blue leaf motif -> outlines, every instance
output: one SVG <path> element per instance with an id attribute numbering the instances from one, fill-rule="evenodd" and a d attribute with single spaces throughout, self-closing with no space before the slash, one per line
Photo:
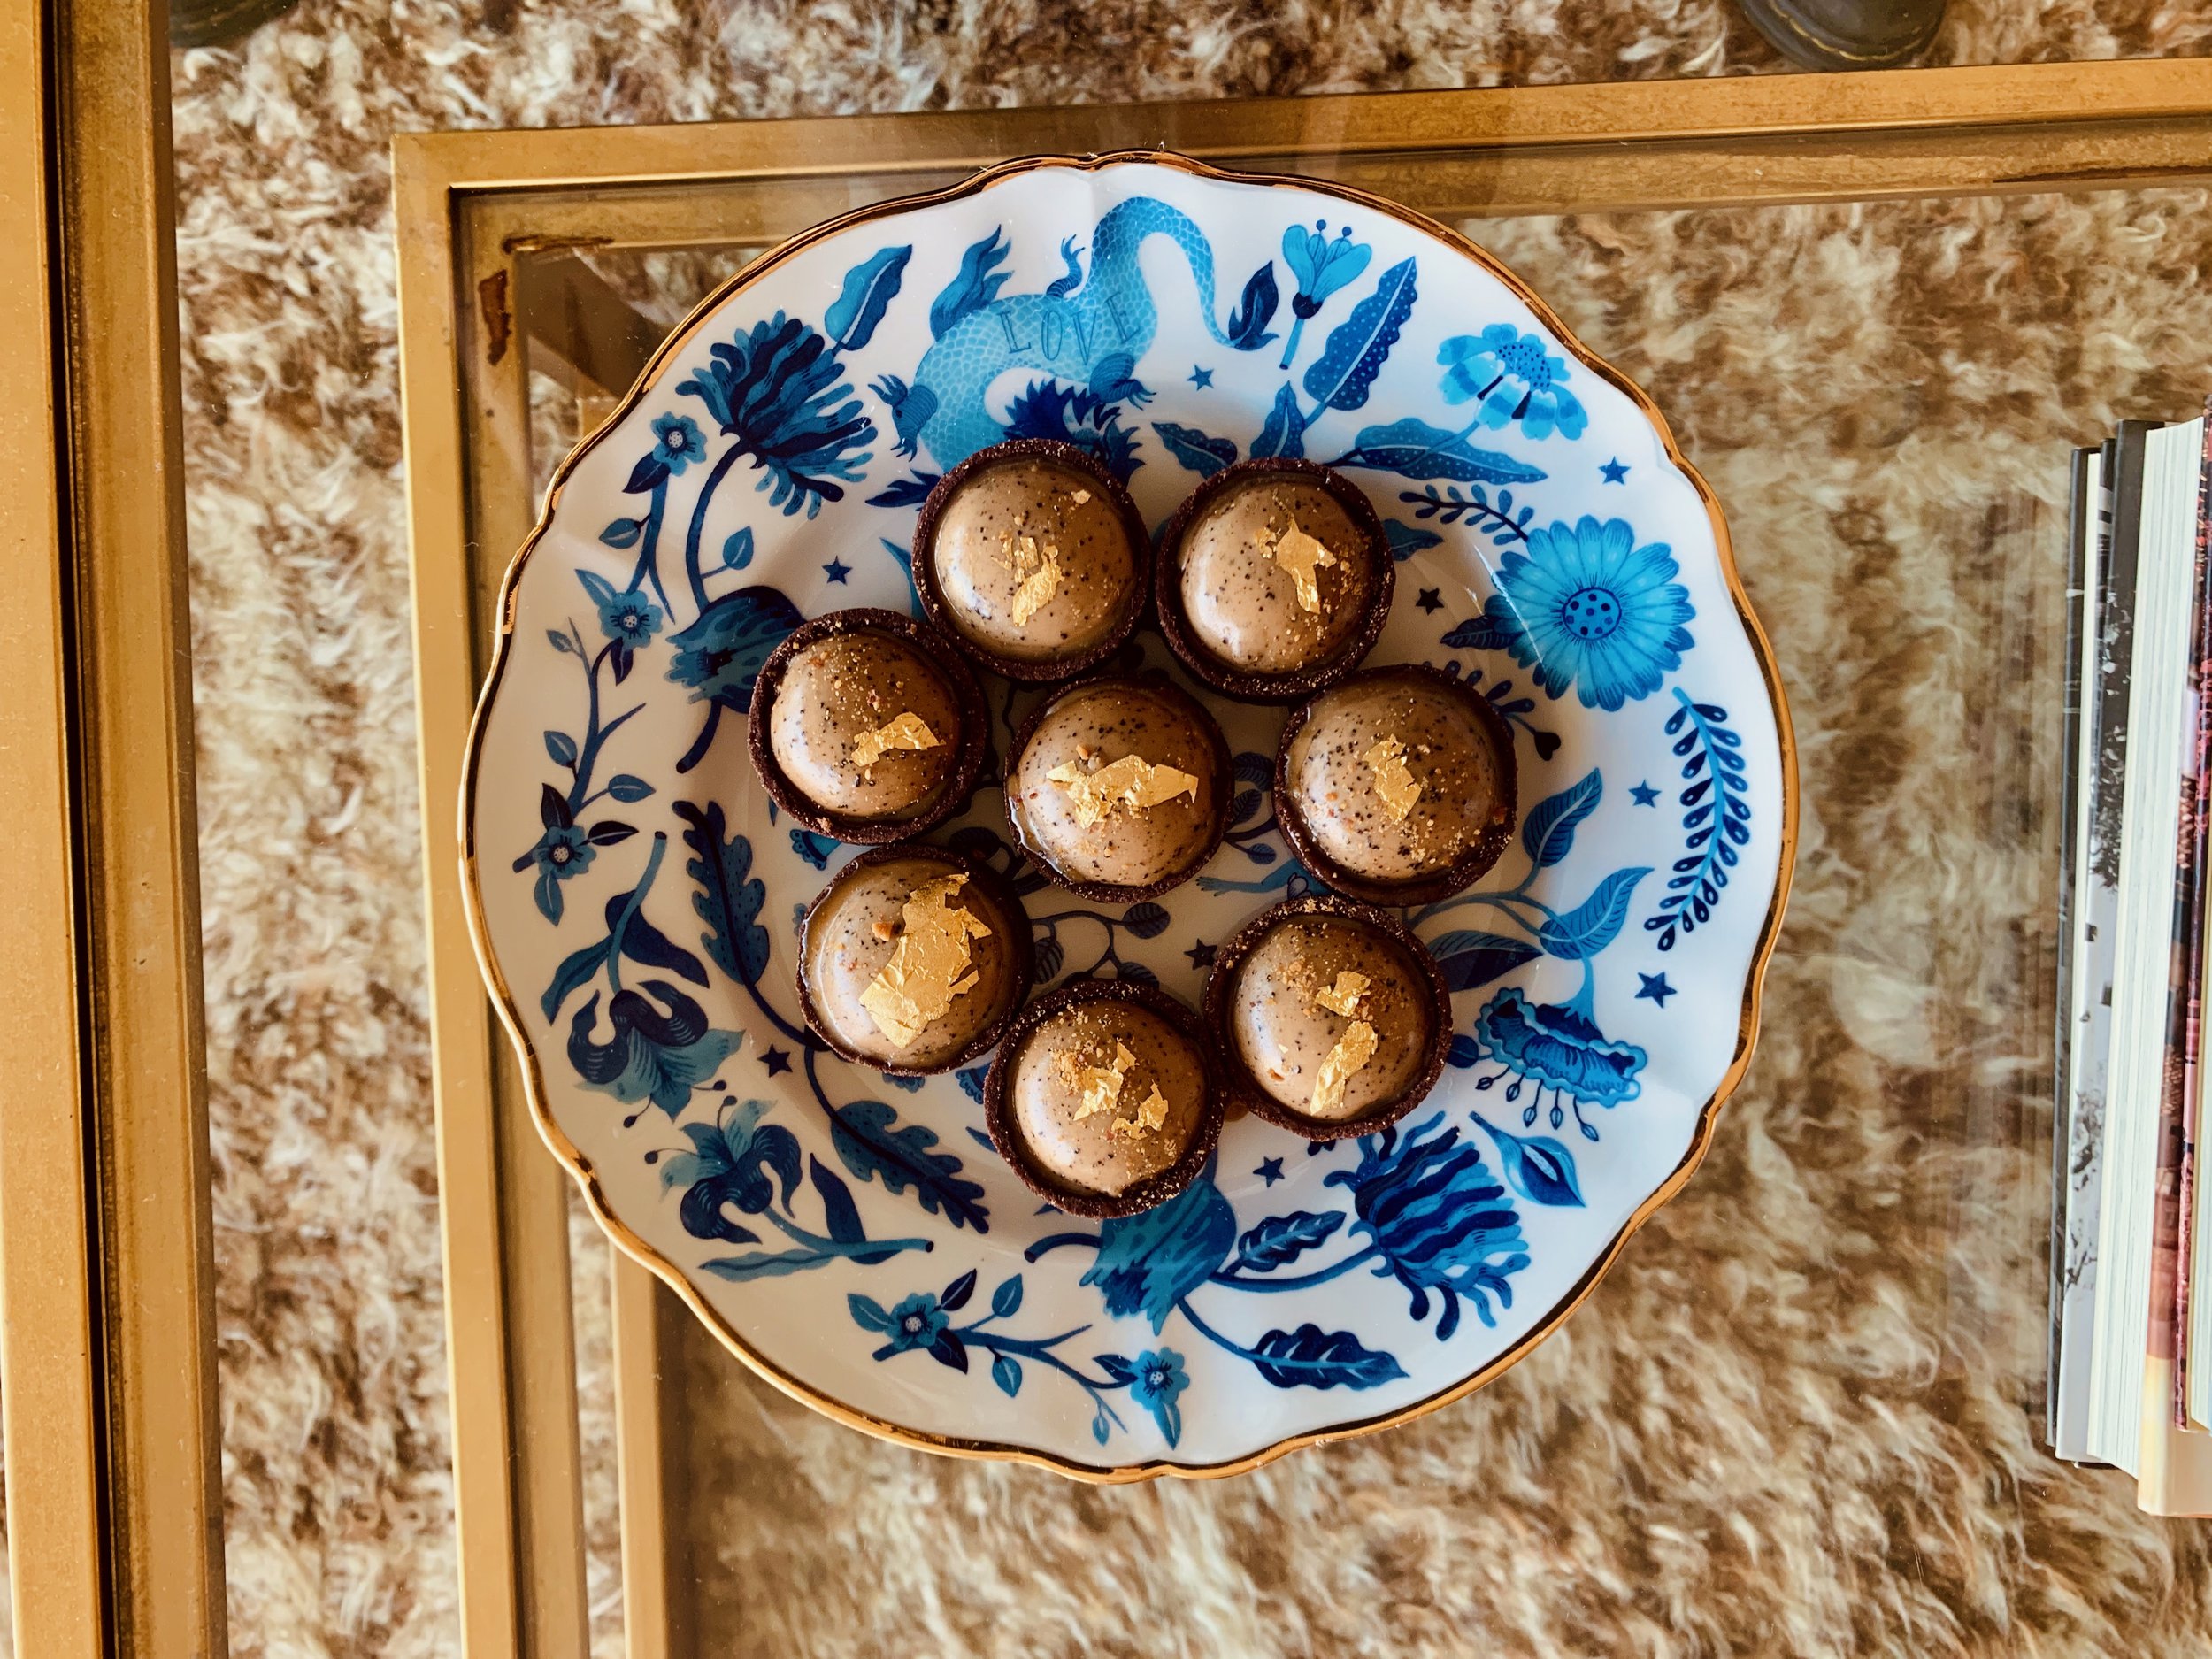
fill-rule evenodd
<path id="1" fill-rule="evenodd" d="M 1595 768 L 1570 787 L 1542 801 L 1531 810 L 1523 826 L 1523 842 L 1535 869 L 1548 868 L 1563 861 L 1571 850 L 1574 831 L 1599 804 L 1602 790 L 1601 771 Z"/>
<path id="2" fill-rule="evenodd" d="M 1002 1353 L 995 1356 L 990 1368 L 993 1382 L 1010 1398 L 1018 1395 L 1023 1376 L 1020 1366 L 1010 1356 Z"/>
<path id="3" fill-rule="evenodd" d="M 1121 917 L 1121 926 L 1137 939 L 1147 940 L 1156 937 L 1166 929 L 1170 923 L 1169 914 L 1164 908 L 1155 902 L 1144 902 L 1129 907 Z"/>
<path id="4" fill-rule="evenodd" d="M 825 315 L 824 328 L 840 351 L 856 351 L 867 346 L 892 300 L 900 291 L 903 273 L 913 251 L 910 245 L 884 249 L 847 272 L 840 294 Z"/>
<path id="5" fill-rule="evenodd" d="M 887 508 L 897 508 L 921 505 L 939 480 L 939 475 L 918 472 L 910 476 L 895 480 L 883 490 L 867 498 L 868 505 Z"/>
<path id="6" fill-rule="evenodd" d="M 991 1304 L 993 1317 L 1002 1318 L 1010 1317 L 1018 1311 L 1023 1301 L 1023 1285 L 1022 1275 L 1016 1273 L 1002 1283 L 993 1294 Z"/>
<path id="7" fill-rule="evenodd" d="M 1618 870 L 1605 878 L 1585 902 L 1568 913 L 1545 921 L 1539 930 L 1539 940 L 1550 954 L 1570 960 L 1585 960 L 1602 951 L 1617 936 L 1625 918 L 1636 884 L 1650 872 L 1647 866 Z"/>
<path id="8" fill-rule="evenodd" d="M 555 1019 L 562 1004 L 567 997 L 594 977 L 604 963 L 611 941 L 604 939 L 598 943 L 576 951 L 560 964 L 541 1002 L 541 1007 L 548 1022 Z"/>
<path id="9" fill-rule="evenodd" d="M 988 1211 L 982 1203 L 983 1187 L 961 1176 L 961 1160 L 948 1153 L 933 1150 L 939 1141 L 936 1133 L 920 1125 L 898 1125 L 895 1109 L 879 1101 L 859 1101 L 832 1110 L 832 1141 L 847 1171 L 864 1183 L 878 1178 L 895 1197 L 912 1187 L 926 1213 L 943 1213 L 955 1226 L 969 1225 L 979 1233 L 988 1231 Z"/>
<path id="10" fill-rule="evenodd" d="M 1442 636 L 1441 643 L 1453 649 L 1500 650 L 1509 649 L 1515 636 L 1497 620 L 1485 613 L 1458 624 Z"/>
<path id="11" fill-rule="evenodd" d="M 572 738 L 558 731 L 549 729 L 542 735 L 549 757 L 557 764 L 572 769 L 578 757 L 578 749 Z"/>
<path id="12" fill-rule="evenodd" d="M 997 268 L 1007 259 L 1010 246 L 1001 239 L 1001 229 L 995 227 L 990 234 L 970 245 L 964 253 L 958 273 L 933 302 L 929 317 L 932 336 L 941 339 L 962 318 L 991 303 L 1010 276 Z"/>
<path id="13" fill-rule="evenodd" d="M 1152 428 L 1180 465 L 1205 478 L 1238 461 L 1238 448 L 1233 440 L 1210 435 L 1198 429 L 1170 422 L 1153 422 Z"/>
<path id="14" fill-rule="evenodd" d="M 701 938 L 710 956 L 731 978 L 748 985 L 757 984 L 766 968 L 771 949 L 768 933 L 757 922 L 766 895 L 764 883 L 749 877 L 751 856 L 749 842 L 741 833 L 725 840 L 726 818 L 720 803 L 710 803 L 704 807 L 680 800 L 672 806 L 675 816 L 687 826 L 681 838 L 695 856 L 687 862 L 686 871 L 699 890 L 693 895 L 693 908 L 710 930 Z"/>
<path id="15" fill-rule="evenodd" d="M 1384 273 L 1374 292 L 1356 304 L 1348 319 L 1330 333 L 1323 355 L 1306 373 L 1303 382 L 1307 394 L 1317 399 L 1321 407 L 1349 411 L 1363 407 L 1371 387 L 1412 311 L 1416 297 L 1417 261 L 1409 257 Z"/>
<path id="16" fill-rule="evenodd" d="M 1302 1211 L 1264 1218 L 1245 1233 L 1238 1240 L 1236 1256 L 1231 1268 L 1263 1273 L 1289 1263 L 1306 1251 L 1323 1244 L 1334 1234 L 1346 1218 L 1341 1211 L 1312 1212 Z"/>
<path id="17" fill-rule="evenodd" d="M 1433 531 L 1386 519 L 1382 522 L 1394 562 L 1402 562 L 1416 553 L 1441 543 L 1443 538 Z"/>
<path id="18" fill-rule="evenodd" d="M 1182 1193 L 1138 1215 L 1108 1220 L 1102 1224 L 1096 1259 L 1079 1282 L 1099 1287 L 1108 1312 L 1117 1318 L 1141 1313 L 1159 1333 L 1179 1299 L 1210 1278 L 1226 1257 L 1235 1235 L 1235 1213 L 1213 1183 L 1210 1171 Z"/>
<path id="19" fill-rule="evenodd" d="M 1449 480 L 1457 481 L 1508 484 L 1540 481 L 1548 475 L 1543 470 L 1502 453 L 1472 447 L 1463 433 L 1449 432 L 1409 417 L 1390 424 L 1363 428 L 1357 434 L 1355 449 L 1339 463 L 1394 472 L 1414 480 Z"/>
<path id="20" fill-rule="evenodd" d="M 693 622 L 669 637 L 675 652 L 667 673 L 668 680 L 692 690 L 695 701 L 709 701 L 739 713 L 749 711 L 753 686 L 763 664 L 782 639 L 803 620 L 794 603 L 773 587 L 756 586 L 739 589 L 713 600 Z"/>
<path id="21" fill-rule="evenodd" d="M 1494 1126 L 1477 1113 L 1475 1119 L 1494 1141 L 1505 1178 L 1513 1189 L 1533 1203 L 1551 1207 L 1583 1207 L 1585 1202 L 1578 1184 L 1573 1154 L 1565 1145 L 1547 1136 L 1519 1136 Z"/>
<path id="22" fill-rule="evenodd" d="M 744 570 L 751 563 L 755 550 L 754 531 L 749 526 L 741 529 L 726 539 L 723 549 L 723 568 L 731 571 Z"/>
<path id="23" fill-rule="evenodd" d="M 1301 458 L 1304 453 L 1302 436 L 1304 422 L 1294 387 L 1287 383 L 1280 388 L 1259 436 L 1254 440 L 1249 452 L 1254 458 L 1273 457 Z"/>
<path id="24" fill-rule="evenodd" d="M 849 1311 L 856 1323 L 864 1329 L 879 1333 L 889 1333 L 895 1330 L 896 1324 L 889 1311 L 873 1299 L 862 1294 L 849 1294 L 847 1300 Z"/>
<path id="25" fill-rule="evenodd" d="M 1455 992 L 1473 989 L 1522 967 L 1542 954 L 1537 947 L 1523 940 L 1476 930 L 1454 930 L 1430 941 L 1430 949 L 1451 990 Z"/>
<path id="26" fill-rule="evenodd" d="M 1228 342 L 1234 349 L 1244 352 L 1259 349 L 1279 336 L 1266 330 L 1280 301 L 1271 261 L 1260 266 L 1246 282 L 1238 305 L 1232 312 L 1225 327 Z"/>
<path id="27" fill-rule="evenodd" d="M 619 549 L 626 549 L 637 542 L 642 532 L 643 521 L 635 518 L 623 517 L 613 519 L 601 531 L 599 539 L 606 545 Z"/>
<path id="28" fill-rule="evenodd" d="M 1256 1349 L 1255 1367 L 1264 1379 L 1281 1389 L 1302 1386 L 1323 1389 L 1340 1386 L 1363 1391 L 1407 1376 L 1392 1354 L 1367 1349 L 1351 1332 L 1325 1333 L 1310 1322 L 1292 1332 L 1271 1330 L 1260 1339 Z"/>
<path id="29" fill-rule="evenodd" d="M 611 938 L 626 910 L 630 917 L 623 928 L 621 951 L 624 958 L 642 966 L 669 971 L 702 987 L 710 983 L 703 967 L 691 953 L 676 945 L 645 918 L 642 910 L 630 910 L 633 893 L 626 891 L 607 900 L 603 914 Z"/>

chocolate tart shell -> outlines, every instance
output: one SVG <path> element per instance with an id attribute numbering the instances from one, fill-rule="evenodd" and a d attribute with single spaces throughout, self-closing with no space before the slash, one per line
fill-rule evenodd
<path id="1" fill-rule="evenodd" d="M 1015 1017 L 1003 1033 L 985 1083 L 984 1102 L 987 1133 L 1003 1159 L 1030 1190 L 1068 1214 L 1096 1219 L 1126 1217 L 1154 1207 L 1188 1187 L 1217 1147 L 1223 1118 L 1222 1067 L 1208 1049 L 1208 1037 L 1200 1018 L 1188 1005 L 1155 985 L 1120 980 L 1084 979 L 1073 982 L 1036 999 Z M 1190 1039 L 1207 1079 L 1207 1095 L 1192 1140 L 1178 1162 L 1118 1194 L 1081 1194 L 1057 1186 L 1028 1161 L 1021 1138 L 1013 1125 L 1010 1080 L 1011 1068 L 1001 1064 L 1009 1056 L 1018 1056 L 1024 1041 L 1047 1018 L 1069 1007 L 1101 1001 L 1130 1002 L 1169 1021 Z"/>
<path id="2" fill-rule="evenodd" d="M 1151 539 L 1125 487 L 1080 446 L 1048 439 L 1013 439 L 979 450 L 942 475 L 922 504 L 911 548 L 911 575 L 923 613 L 968 659 L 1012 680 L 1033 683 L 1063 680 L 1096 667 L 1128 641 L 1150 608 L 1154 560 Z M 994 653 L 964 636 L 955 623 L 935 569 L 933 549 L 939 525 L 950 500 L 966 480 L 989 468 L 1023 459 L 1042 460 L 1088 477 L 1122 520 L 1133 553 L 1133 580 L 1125 617 L 1105 636 L 1084 649 L 1046 660 L 1022 660 Z"/>
<path id="3" fill-rule="evenodd" d="M 849 844 L 876 845 L 913 839 L 965 810 L 981 771 L 989 728 L 988 709 L 968 664 L 937 629 L 898 612 L 872 607 L 838 611 L 800 625 L 779 644 L 765 661 L 756 680 L 748 725 L 748 746 L 754 770 L 772 802 L 799 826 Z M 797 787 L 774 758 L 767 715 L 793 656 L 821 640 L 855 632 L 874 632 L 893 636 L 925 653 L 950 686 L 960 713 L 954 768 L 939 802 L 913 817 L 873 820 L 834 811 L 818 804 Z"/>
<path id="4" fill-rule="evenodd" d="M 1056 887 L 1092 902 L 1133 903 L 1157 897 L 1183 884 L 1202 870 L 1223 843 L 1228 825 L 1233 779 L 1228 746 L 1217 721 L 1201 703 L 1156 670 L 1131 674 L 1097 673 L 1056 690 L 1030 711 L 1017 732 L 1002 766 L 1002 798 L 1009 832 L 1017 845 Z M 1206 841 L 1183 869 L 1147 885 L 1128 885 L 1075 880 L 1063 874 L 1048 854 L 1030 842 L 1014 810 L 1012 780 L 1021 757 L 1045 714 L 1062 698 L 1095 686 L 1117 681 L 1128 683 L 1180 703 L 1196 715 L 1201 729 L 1209 735 L 1216 770 L 1216 813 Z"/>
<path id="5" fill-rule="evenodd" d="M 1234 463 L 1206 479 L 1178 509 L 1162 531 L 1154 576 L 1155 609 L 1160 631 L 1175 657 L 1194 677 L 1215 692 L 1236 701 L 1258 704 L 1289 704 L 1328 688 L 1355 672 L 1377 643 L 1387 620 L 1394 590 L 1394 565 L 1382 522 L 1364 492 L 1337 472 L 1309 459 L 1261 457 Z M 1271 475 L 1300 478 L 1317 485 L 1337 502 L 1360 530 L 1374 584 L 1360 626 L 1328 659 L 1302 669 L 1271 674 L 1237 667 L 1211 654 L 1193 636 L 1181 597 L 1182 543 L 1194 522 L 1221 495 L 1251 480 Z"/>
<path id="6" fill-rule="evenodd" d="M 1228 1110 L 1246 1110 L 1272 1125 L 1313 1141 L 1330 1141 L 1375 1131 L 1404 1117 L 1429 1094 L 1441 1076 L 1454 1033 L 1449 987 L 1430 951 L 1397 917 L 1376 906 L 1331 894 L 1283 901 L 1248 920 L 1219 949 L 1204 993 L 1202 1016 L 1209 1035 L 1219 1043 L 1219 1067 Z M 1337 917 L 1369 925 L 1397 942 L 1413 963 L 1427 992 L 1432 1030 L 1429 1051 L 1414 1079 L 1400 1097 L 1358 1118 L 1337 1122 L 1311 1118 L 1284 1105 L 1261 1087 L 1245 1064 L 1234 1040 L 1233 997 L 1237 976 L 1248 956 L 1278 924 L 1309 914 Z"/>
<path id="7" fill-rule="evenodd" d="M 1325 688 L 1332 691 L 1357 680 L 1391 676 L 1421 676 L 1460 698 L 1476 712 L 1476 724 L 1490 736 L 1500 762 L 1504 813 L 1450 865 L 1434 874 L 1397 881 L 1380 881 L 1349 872 L 1318 849 L 1296 809 L 1288 778 L 1288 760 L 1294 741 L 1310 717 L 1312 699 L 1301 703 L 1286 718 L 1277 749 L 1273 785 L 1277 823 L 1297 861 L 1330 888 L 1379 905 L 1430 903 L 1465 890 L 1495 864 L 1509 842 L 1517 817 L 1517 763 L 1510 726 L 1482 695 L 1462 680 L 1425 664 L 1394 664 L 1364 669 Z"/>
<path id="8" fill-rule="evenodd" d="M 854 858 L 826 882 L 809 905 L 802 919 L 795 979 L 799 1003 L 806 1025 L 826 1048 L 849 1062 L 894 1077 L 917 1077 L 942 1074 L 969 1064 L 997 1045 L 1010 1023 L 1019 1015 L 1034 983 L 1033 940 L 1025 910 L 1007 879 L 983 861 L 960 850 L 924 842 L 903 842 L 871 849 Z M 830 891 L 848 872 L 909 858 L 925 858 L 941 863 L 949 873 L 956 871 L 968 876 L 972 885 L 986 893 L 1013 930 L 1010 966 L 1018 989 L 1003 1012 L 980 1030 L 964 1048 L 938 1065 L 918 1067 L 890 1064 L 841 1043 L 818 1012 L 803 971 L 809 956 L 809 938 L 817 913 Z"/>

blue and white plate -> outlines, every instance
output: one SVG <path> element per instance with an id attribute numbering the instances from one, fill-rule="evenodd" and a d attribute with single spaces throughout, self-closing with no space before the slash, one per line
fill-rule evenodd
<path id="1" fill-rule="evenodd" d="M 1719 511 L 1647 402 L 1477 247 L 1403 209 L 1319 183 L 1227 175 L 1171 155 L 1016 162 L 941 195 L 861 211 L 798 238 L 733 280 L 664 345 L 616 418 L 570 457 L 507 583 L 504 634 L 472 736 L 463 824 L 472 917 L 545 1135 L 615 1239 L 665 1278 L 735 1352 L 786 1391 L 847 1422 L 926 1448 L 1026 1459 L 1092 1479 L 1243 1470 L 1298 1444 L 1397 1423 L 1468 1391 L 1525 1353 L 1579 1302 L 1639 1223 L 1686 1179 L 1747 1059 L 1794 841 L 1793 768 L 1777 674 L 1732 570 Z M 792 985 L 795 917 L 849 851 L 779 819 L 748 766 L 743 726 L 757 668 L 798 621 L 850 605 L 911 605 L 907 549 L 919 502 L 947 467 L 1010 434 L 1083 443 L 1117 471 L 1156 525 L 1209 472 L 1245 455 L 1306 455 L 1368 489 L 1402 564 L 1377 662 L 1429 661 L 1478 683 L 1517 731 L 1525 821 L 1479 891 L 1409 912 L 1454 985 L 1456 1033 L 1444 1082 L 1397 1128 L 1323 1148 L 1246 1118 L 1196 1186 L 1150 1213 L 1096 1226 L 1038 1206 L 982 1134 L 981 1067 L 916 1084 L 840 1061 L 807 1033 Z M 1202 876 L 1156 903 L 1099 908 L 1050 887 L 1009 848 L 995 788 L 948 833 L 1007 868 L 1026 896 L 1043 986 L 1085 973 L 1153 979 L 1196 1002 L 1213 949 L 1261 907 L 1314 887 L 1275 830 L 1267 779 L 1281 713 L 1217 703 L 1240 779 L 1229 840 Z"/>

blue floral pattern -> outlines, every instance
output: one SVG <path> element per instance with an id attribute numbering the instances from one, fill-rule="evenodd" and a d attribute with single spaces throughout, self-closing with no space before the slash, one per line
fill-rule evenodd
<path id="1" fill-rule="evenodd" d="M 1525 549 L 1504 553 L 1495 593 L 1485 610 L 1502 644 L 1554 699 L 1574 688 L 1586 707 L 1613 710 L 1657 690 L 1694 641 L 1685 626 L 1695 613 L 1670 549 L 1663 542 L 1640 546 L 1628 521 L 1584 516 L 1571 527 L 1562 522 L 1527 532 Z"/>
<path id="2" fill-rule="evenodd" d="M 1682 1119 L 1656 1007 L 1629 994 L 1701 929 L 1737 928 L 1726 892 L 1771 868 L 1772 739 L 1726 710 L 1756 694 L 1701 664 L 1689 628 L 1711 561 L 1638 470 L 1605 518 L 1575 516 L 1602 455 L 1641 456 L 1642 419 L 1504 296 L 1478 298 L 1457 257 L 1363 208 L 1279 213 L 1256 239 L 1168 191 L 1115 198 L 1095 221 L 1038 240 L 1030 215 L 964 212 L 958 236 L 843 233 L 795 262 L 809 274 L 726 300 L 601 449 L 606 473 L 555 509 L 582 538 L 550 581 L 534 562 L 517 595 L 529 627 L 507 648 L 531 690 L 495 697 L 487 742 L 526 733 L 536 795 L 472 805 L 523 918 L 488 906 L 488 931 L 507 978 L 538 986 L 529 1025 L 557 1118 L 607 1181 L 611 1207 L 687 1273 L 724 1319 L 771 1347 L 799 1288 L 836 1316 L 771 1354 L 791 1375 L 884 1417 L 926 1394 L 940 1421 L 1094 1466 L 1160 1458 L 1218 1463 L 1311 1428 L 1386 1416 L 1460 1379 L 1532 1332 L 1603 1241 L 1584 1222 L 1649 1190 L 1643 1165 Z M 1307 1144 L 1242 1123 L 1190 1188 L 1142 1215 L 1079 1226 L 1011 1183 L 980 1127 L 985 1063 L 939 1079 L 887 1079 L 837 1059 L 790 1006 L 791 920 L 847 851 L 752 801 L 738 741 L 765 657 L 804 617 L 849 603 L 914 603 L 905 546 L 916 506 L 947 468 L 1002 436 L 1048 436 L 1087 448 L 1158 520 L 1193 481 L 1247 457 L 1315 457 L 1374 490 L 1401 574 L 1382 661 L 1428 656 L 1480 690 L 1522 741 L 1518 847 L 1481 887 L 1410 913 L 1456 998 L 1448 1079 L 1407 1122 L 1340 1142 Z M 1130 907 L 1065 903 L 997 830 L 991 799 L 948 838 L 1003 874 L 1027 906 L 1041 984 L 1113 975 L 1194 994 L 1228 930 L 1275 899 L 1325 890 L 1281 840 L 1265 717 L 1228 710 L 1235 779 L 1225 847 L 1194 884 Z M 1647 852 L 1607 780 L 1663 777 L 1674 764 L 1680 840 Z M 1669 718 L 1605 718 L 1664 692 Z M 1000 690 L 991 720 L 1003 744 L 1018 711 Z"/>
<path id="3" fill-rule="evenodd" d="M 1455 336 L 1440 346 L 1437 360 L 1445 366 L 1444 396 L 1452 403 L 1477 403 L 1482 425 L 1495 429 L 1517 424 L 1525 438 L 1538 441 L 1556 433 L 1571 440 L 1581 436 L 1588 421 L 1580 403 L 1564 384 L 1571 377 L 1563 357 L 1550 353 L 1543 337 L 1503 323 L 1488 326 L 1478 335 Z"/>

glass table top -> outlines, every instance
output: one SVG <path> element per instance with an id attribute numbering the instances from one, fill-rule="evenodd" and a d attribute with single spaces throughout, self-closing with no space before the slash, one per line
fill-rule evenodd
<path id="1" fill-rule="evenodd" d="M 2116 1563 L 2164 1548 L 2120 1476 L 2059 1466 L 2040 1450 L 2067 455 L 2124 416 L 2184 417 L 2212 386 L 2212 198 L 2193 188 L 1458 220 L 1654 398 L 1726 510 L 1742 578 L 1775 646 L 1795 720 L 1802 813 L 1795 883 L 1754 1062 L 1702 1167 L 1560 1333 L 1477 1395 L 1379 1437 L 1310 1450 L 1227 1481 L 1091 1490 L 1035 1470 L 937 1459 L 844 1430 L 764 1386 L 665 1295 L 657 1312 L 669 1618 L 675 1652 L 1440 1652 L 1477 1633 L 1495 1651 L 1661 1651 L 1673 1629 L 1718 1649 L 1756 1633 L 1790 1652 L 2021 1652 L 2031 1631 L 2064 1645 L 2192 1629 L 2193 1594 L 2149 1598 Z M 526 438 L 476 473 L 506 523 L 526 522 L 561 456 L 608 413 L 627 365 L 763 246 L 764 238 L 546 253 L 551 280 L 522 283 L 515 326 L 528 356 Z M 573 1199 L 569 1235 L 594 1653 L 618 1653 L 623 1624 L 606 1243 Z"/>

